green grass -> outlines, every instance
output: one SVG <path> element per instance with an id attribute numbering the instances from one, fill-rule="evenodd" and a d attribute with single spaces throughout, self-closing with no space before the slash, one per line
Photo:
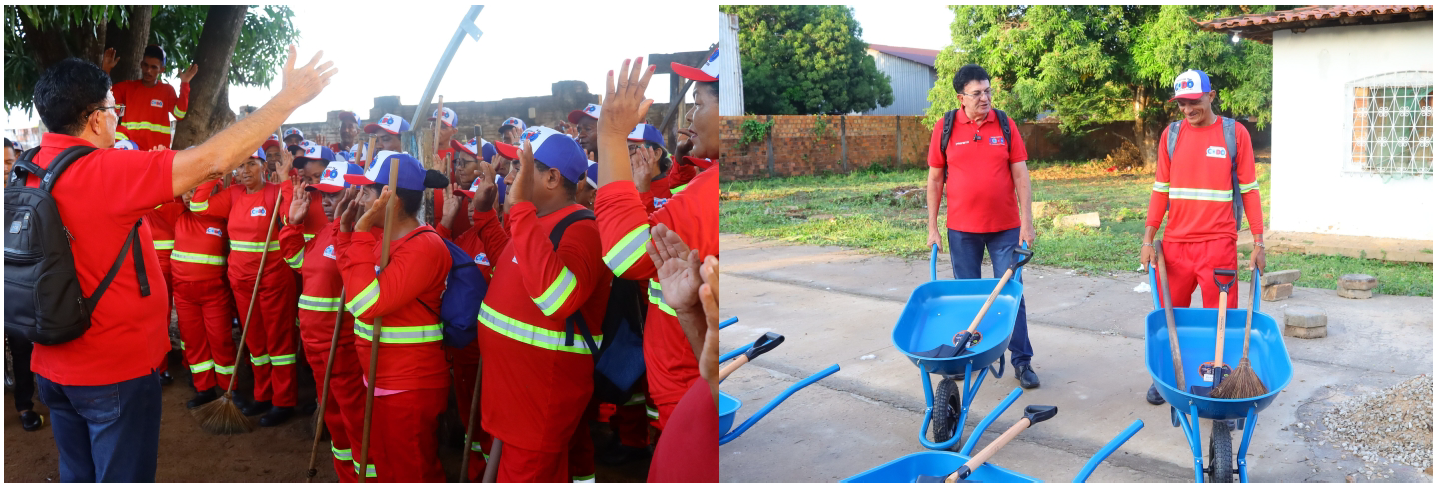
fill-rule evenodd
<path id="1" fill-rule="evenodd" d="M 887 171 L 879 168 L 855 173 L 724 182 L 721 210 L 721 231 L 809 244 L 844 246 L 904 257 L 929 257 L 924 191 L 902 195 L 925 186 L 926 170 Z M 1078 270 L 1088 274 L 1136 270 L 1153 173 L 1140 170 L 1109 173 L 1106 161 L 1074 162 L 1031 162 L 1033 201 L 1047 202 L 1047 211 L 1059 214 L 1100 212 L 1102 227 L 1055 228 L 1050 214 L 1037 219 L 1037 264 Z M 1366 273 L 1379 277 L 1381 294 L 1433 295 L 1433 273 L 1426 264 L 1295 254 L 1275 254 L 1267 256 L 1269 269 L 1299 268 L 1305 271 L 1299 286 L 1333 288 L 1339 274 Z M 1260 164 L 1258 170 L 1266 227 L 1269 220 L 1269 203 L 1273 193 L 1267 164 Z"/>

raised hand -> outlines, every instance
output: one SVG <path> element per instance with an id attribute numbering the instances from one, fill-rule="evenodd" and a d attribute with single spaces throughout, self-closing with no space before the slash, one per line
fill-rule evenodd
<path id="1" fill-rule="evenodd" d="M 108 73 L 117 65 L 118 57 L 115 48 L 109 48 L 104 51 L 101 63 L 102 70 Z"/>
<path id="2" fill-rule="evenodd" d="M 472 203 L 473 210 L 485 212 L 493 209 L 493 205 L 497 197 L 499 187 L 496 186 L 496 170 L 493 164 L 483 161 L 479 161 L 481 170 L 480 181 L 475 193 Z"/>
<path id="3" fill-rule="evenodd" d="M 442 191 L 442 197 L 444 204 L 443 211 L 440 222 L 445 228 L 451 229 L 456 216 L 461 207 L 454 192 L 458 189 L 457 183 L 450 183 L 448 189 Z"/>
<path id="4" fill-rule="evenodd" d="M 302 224 L 309 208 L 309 203 L 311 198 L 305 190 L 310 185 L 302 180 L 298 180 L 293 185 L 292 200 L 287 220 L 290 225 L 298 225 Z"/>
<path id="5" fill-rule="evenodd" d="M 289 180 L 288 172 L 293 165 L 294 156 L 289 151 L 286 147 L 280 147 L 275 170 L 276 175 L 280 183 Z"/>
<path id="6" fill-rule="evenodd" d="M 696 133 L 688 128 L 682 128 L 677 130 L 682 137 L 678 142 L 676 148 L 673 153 L 673 161 L 685 164 L 684 158 L 689 155 L 693 147 L 692 136 Z"/>
<path id="7" fill-rule="evenodd" d="M 383 218 L 386 206 L 392 199 L 392 187 L 384 186 L 383 190 L 379 197 L 375 200 L 359 219 L 354 227 L 354 231 L 364 232 L 369 230 L 375 222 Z"/>
<path id="8" fill-rule="evenodd" d="M 599 134 L 624 136 L 629 133 L 645 118 L 653 100 L 645 98 L 645 92 L 656 66 L 649 66 L 645 69 L 641 68 L 643 57 L 637 57 L 634 63 L 629 60 L 625 62 L 614 80 L 613 73 L 609 70 L 602 106 L 602 114 L 597 127 Z"/>
<path id="9" fill-rule="evenodd" d="M 702 281 L 698 272 L 701 264 L 698 251 L 690 249 L 675 232 L 671 230 L 664 224 L 659 224 L 652 229 L 648 252 L 658 271 L 658 279 L 662 282 L 663 298 L 669 306 L 678 311 L 694 309 L 700 302 L 697 293 Z"/>
<path id="10" fill-rule="evenodd" d="M 636 154 L 631 159 L 631 166 L 633 181 L 639 193 L 649 193 L 652 180 L 657 174 L 658 170 L 657 159 L 655 150 L 642 146 L 637 148 Z"/>
<path id="11" fill-rule="evenodd" d="M 532 185 L 536 177 L 535 170 L 535 160 L 532 153 L 533 148 L 528 140 L 523 139 L 522 147 L 519 151 L 520 163 L 519 171 L 514 181 L 511 196 L 509 197 L 510 203 L 514 205 L 531 199 Z"/>
<path id="12" fill-rule="evenodd" d="M 295 68 L 297 50 L 295 45 L 290 44 L 288 48 L 288 56 L 283 67 L 281 96 L 287 95 L 298 105 L 304 104 L 314 99 L 329 83 L 332 76 L 338 72 L 331 61 L 318 64 L 321 59 L 322 51 L 317 52 L 309 62 L 301 67 Z"/>
<path id="13" fill-rule="evenodd" d="M 180 79 L 182 83 L 189 83 L 194 77 L 197 73 L 197 64 L 191 64 L 187 69 L 180 74 Z"/>

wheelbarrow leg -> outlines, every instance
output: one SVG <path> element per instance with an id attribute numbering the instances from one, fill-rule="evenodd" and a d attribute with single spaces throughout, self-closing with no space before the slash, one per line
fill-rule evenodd
<path id="1" fill-rule="evenodd" d="M 1244 420 L 1244 426 L 1242 438 L 1237 460 L 1240 483 L 1248 483 L 1246 455 L 1250 444 L 1257 421 L 1256 407 L 1251 407 L 1248 411 L 1247 416 Z"/>
<path id="2" fill-rule="evenodd" d="M 1189 406 L 1191 414 L 1186 414 L 1173 409 L 1172 410 L 1186 436 L 1188 442 L 1194 457 L 1194 464 L 1193 468 L 1196 483 L 1203 483 L 1205 474 L 1203 455 L 1199 428 L 1198 411 L 1197 407 Z"/>

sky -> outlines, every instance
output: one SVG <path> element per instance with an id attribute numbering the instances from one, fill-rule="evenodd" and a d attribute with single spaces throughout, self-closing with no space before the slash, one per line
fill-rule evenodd
<path id="1" fill-rule="evenodd" d="M 899 8 L 893 8 L 888 2 L 879 4 L 851 4 L 855 17 L 862 29 L 862 38 L 866 43 L 936 50 L 941 50 L 951 43 L 950 30 L 953 14 L 946 5 L 929 5 L 921 3 L 901 4 Z"/>
<path id="2" fill-rule="evenodd" d="M 707 50 L 717 39 L 717 11 L 715 5 L 691 2 L 631 3 L 618 8 L 598 3 L 534 4 L 526 1 L 486 6 L 473 23 L 484 33 L 477 43 L 465 37 L 436 92 L 448 101 L 485 101 L 516 97 L 550 95 L 553 82 L 564 80 L 586 81 L 590 93 L 603 94 L 607 70 L 620 69 L 623 59 L 652 54 Z M 416 104 L 467 9 L 467 5 L 426 4 L 421 8 L 400 8 L 392 4 L 346 3 L 335 9 L 332 4 L 295 4 L 293 22 L 298 31 L 299 66 L 308 61 L 318 49 L 340 69 L 324 92 L 295 112 L 288 122 L 322 122 L 329 110 L 353 110 L 366 118 L 376 96 L 397 95 L 404 104 Z M 230 86 L 230 107 L 235 110 L 244 105 L 260 106 L 269 100 L 282 84 L 277 80 L 268 88 Z M 646 96 L 660 103 L 668 101 L 668 75 L 654 75 Z M 6 130 L 38 125 L 37 115 L 19 111 L 7 113 Z M 165 79 L 178 89 L 177 76 Z M 395 113 L 407 118 L 413 113 Z"/>

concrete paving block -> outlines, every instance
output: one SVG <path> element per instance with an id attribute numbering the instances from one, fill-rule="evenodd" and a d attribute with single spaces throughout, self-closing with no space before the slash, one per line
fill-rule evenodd
<path id="1" fill-rule="evenodd" d="M 1088 226 L 1097 228 L 1101 226 L 1100 218 L 1098 212 L 1090 212 L 1078 214 L 1061 216 L 1055 219 L 1055 226 L 1059 227 L 1082 226 Z"/>
<path id="2" fill-rule="evenodd" d="M 1290 306 L 1284 310 L 1284 322 L 1286 326 L 1305 328 L 1325 327 L 1327 323 L 1327 318 L 1325 312 L 1320 308 L 1308 306 Z"/>
<path id="3" fill-rule="evenodd" d="M 1291 296 L 1293 288 L 1293 284 L 1284 283 L 1286 284 L 1278 284 L 1270 286 L 1264 286 L 1262 294 L 1262 300 L 1270 302 L 1284 300 Z"/>
<path id="4" fill-rule="evenodd" d="M 1378 281 L 1376 277 L 1365 274 L 1344 274 L 1339 280 L 1337 285 L 1339 289 L 1365 290 L 1364 291 L 1375 289 L 1378 285 Z"/>
<path id="5" fill-rule="evenodd" d="M 1351 299 L 1368 299 L 1373 297 L 1373 292 L 1370 290 L 1348 289 L 1340 287 L 1336 291 L 1338 296 Z"/>
<path id="6" fill-rule="evenodd" d="M 1301 277 L 1301 270 L 1294 269 L 1285 270 L 1270 272 L 1262 275 L 1261 280 L 1261 284 L 1268 286 L 1283 284 L 1291 284 L 1296 281 Z"/>
<path id="7" fill-rule="evenodd" d="M 1304 339 L 1315 339 L 1327 337 L 1327 327 L 1303 328 L 1291 326 L 1285 326 L 1284 331 L 1284 335 Z"/>

